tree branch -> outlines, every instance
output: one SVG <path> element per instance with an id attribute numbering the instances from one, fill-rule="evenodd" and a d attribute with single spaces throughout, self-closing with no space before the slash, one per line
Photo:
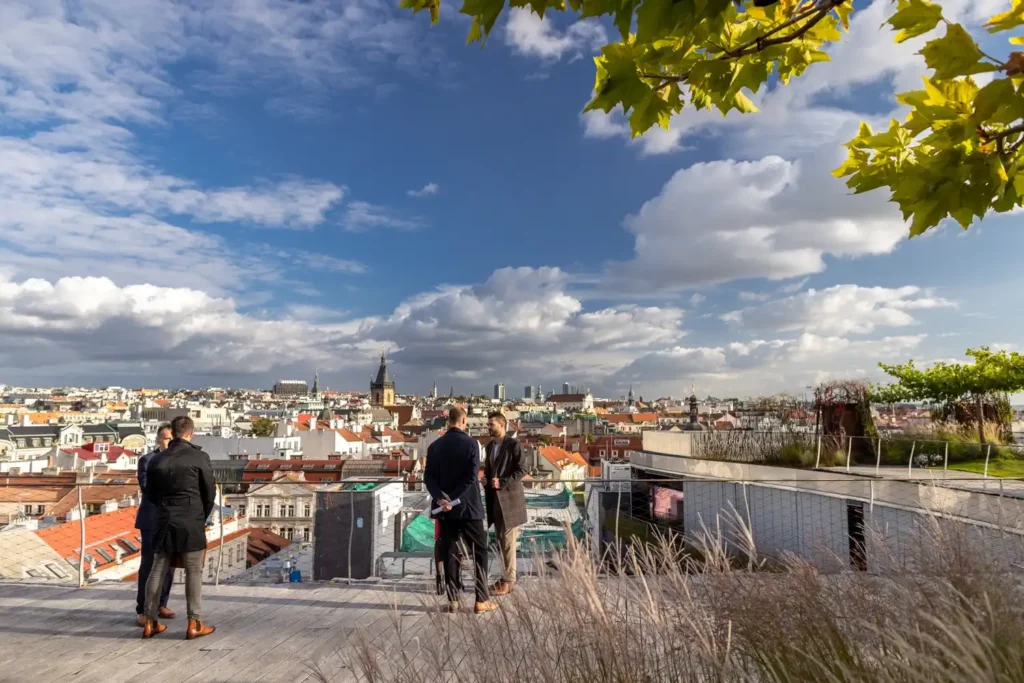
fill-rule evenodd
<path id="1" fill-rule="evenodd" d="M 1024 123 L 1020 123 L 1009 127 L 997 130 L 982 128 L 979 131 L 979 135 L 986 140 L 1001 140 L 1014 134 L 1024 133 Z M 1019 147 L 1020 140 L 1014 145 Z"/>
<path id="2" fill-rule="evenodd" d="M 827 0 L 822 4 L 802 10 L 790 19 L 765 33 L 734 48 L 728 49 L 723 46 L 713 45 L 724 53 L 715 59 L 726 61 L 762 51 L 768 47 L 787 43 L 797 39 L 805 34 L 833 10 L 848 0 Z M 688 80 L 690 73 L 688 70 L 685 74 L 673 75 L 640 72 L 640 77 L 662 81 L 653 88 L 659 90 L 675 83 L 681 83 Z M 806 19 L 807 21 L 796 30 L 784 35 L 776 35 Z"/>

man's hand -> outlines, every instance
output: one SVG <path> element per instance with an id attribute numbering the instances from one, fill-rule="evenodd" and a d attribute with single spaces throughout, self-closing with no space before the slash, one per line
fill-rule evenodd
<path id="1" fill-rule="evenodd" d="M 448 512 L 452 510 L 452 507 L 450 503 L 450 500 L 447 496 L 441 500 L 437 501 L 437 506 L 442 508 L 443 512 Z"/>
<path id="2" fill-rule="evenodd" d="M 494 478 L 492 479 L 491 484 L 492 488 L 496 490 L 500 489 L 500 482 L 499 478 Z"/>

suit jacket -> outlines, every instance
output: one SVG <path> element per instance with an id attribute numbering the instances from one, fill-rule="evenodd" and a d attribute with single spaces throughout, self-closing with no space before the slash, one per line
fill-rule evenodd
<path id="1" fill-rule="evenodd" d="M 137 512 L 135 523 L 135 528 L 141 530 L 152 530 L 156 528 L 156 509 L 144 492 L 147 484 L 148 468 L 153 459 L 160 451 L 158 448 L 140 457 L 138 464 L 138 471 L 137 475 L 139 487 L 143 492 L 142 499 Z"/>
<path id="2" fill-rule="evenodd" d="M 200 447 L 180 439 L 174 439 L 166 450 L 156 455 L 150 462 L 144 494 L 156 508 L 155 549 L 173 555 L 206 549 L 206 520 L 214 508 L 216 495 L 216 485 L 209 457 Z"/>
<path id="3" fill-rule="evenodd" d="M 461 503 L 448 512 L 442 512 L 434 517 L 442 519 L 484 520 L 485 516 L 479 488 L 480 452 L 479 443 L 463 431 L 450 427 L 445 434 L 432 443 L 428 449 L 426 465 L 424 472 L 424 481 L 432 499 L 432 508 L 436 506 L 436 502 L 447 496 L 452 501 L 459 499 Z"/>
<path id="4" fill-rule="evenodd" d="M 507 530 L 523 525 L 527 520 L 524 488 L 522 484 L 522 479 L 526 472 L 522 448 L 517 439 L 507 435 L 498 443 L 496 451 L 492 452 L 493 445 L 488 444 L 485 460 L 485 498 L 488 524 L 494 524 Z M 495 490 L 490 486 L 493 478 L 499 478 L 500 489 Z"/>

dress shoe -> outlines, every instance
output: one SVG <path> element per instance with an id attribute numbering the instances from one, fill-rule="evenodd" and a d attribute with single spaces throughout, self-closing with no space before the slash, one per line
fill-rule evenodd
<path id="1" fill-rule="evenodd" d="M 151 638 L 156 635 L 163 632 L 167 629 L 166 625 L 160 623 L 156 620 L 147 618 L 144 627 L 142 638 L 147 639 Z"/>
<path id="2" fill-rule="evenodd" d="M 200 619 L 189 619 L 186 636 L 186 640 L 190 640 L 206 636 L 214 633 L 215 627 L 204 624 Z"/>
<path id="3" fill-rule="evenodd" d="M 503 580 L 500 580 L 491 587 L 491 593 L 497 596 L 501 596 L 509 594 L 513 592 L 515 587 L 514 583 L 507 582 Z"/>
<path id="4" fill-rule="evenodd" d="M 166 607 L 160 607 L 158 615 L 159 619 L 172 619 L 176 616 L 175 613 Z"/>
<path id="5" fill-rule="evenodd" d="M 497 610 L 498 606 L 494 601 L 488 600 L 484 602 L 475 602 L 474 612 L 477 614 L 481 614 Z"/>

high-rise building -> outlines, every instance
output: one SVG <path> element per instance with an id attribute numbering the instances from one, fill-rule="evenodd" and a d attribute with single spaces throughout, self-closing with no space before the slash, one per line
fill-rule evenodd
<path id="1" fill-rule="evenodd" d="M 307 396 L 309 393 L 309 384 L 304 380 L 279 380 L 274 384 L 273 393 L 280 396 Z"/>
<path id="2" fill-rule="evenodd" d="M 570 389 L 571 389 L 570 385 L 567 381 L 563 383 L 562 393 L 565 394 L 569 394 L 571 393 Z"/>
<path id="3" fill-rule="evenodd" d="M 505 388 L 503 383 L 499 383 L 494 386 L 494 390 L 493 398 L 500 401 L 504 401 L 506 397 L 505 392 Z"/>
<path id="4" fill-rule="evenodd" d="M 531 384 L 524 387 L 524 400 L 532 400 L 534 397 L 534 388 Z"/>

